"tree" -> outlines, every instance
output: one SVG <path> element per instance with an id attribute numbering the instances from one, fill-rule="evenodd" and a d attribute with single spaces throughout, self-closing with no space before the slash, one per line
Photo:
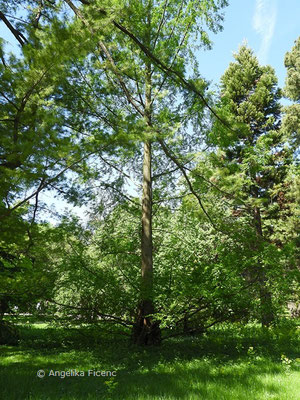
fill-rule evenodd
<path id="1" fill-rule="evenodd" d="M 283 128 L 286 133 L 291 144 L 295 147 L 297 152 L 297 146 L 299 146 L 299 142 L 300 122 L 299 123 L 300 107 L 300 63 L 299 59 L 300 55 L 300 37 L 295 42 L 295 44 L 291 51 L 286 53 L 284 62 L 287 69 L 286 86 L 285 84 L 284 93 L 286 97 L 295 102 L 295 103 L 284 108 L 285 114 L 283 120 Z"/>
<path id="2" fill-rule="evenodd" d="M 76 118 L 72 122 L 72 128 L 82 136 L 87 135 L 91 144 L 97 144 L 103 135 L 117 145 L 106 153 L 110 159 L 102 157 L 103 166 L 112 165 L 120 172 L 119 157 L 130 159 L 134 153 L 140 161 L 140 143 L 143 143 L 142 208 L 141 256 L 142 260 L 139 311 L 133 335 L 135 343 L 148 344 L 160 341 L 159 323 L 150 316 L 154 313 L 153 292 L 153 267 L 152 234 L 153 194 L 160 191 L 153 187 L 153 175 L 156 175 L 156 182 L 165 186 L 165 177 L 169 172 L 170 163 L 176 163 L 171 172 L 181 171 L 187 179 L 186 173 L 182 166 L 187 160 L 187 156 L 175 157 L 169 147 L 173 142 L 177 151 L 179 143 L 185 143 L 187 150 L 194 139 L 186 132 L 191 120 L 200 121 L 204 105 L 208 105 L 203 93 L 208 85 L 200 77 L 194 54 L 195 49 L 202 45 L 209 47 L 210 43 L 206 30 L 210 29 L 216 32 L 220 27 L 221 16 L 220 11 L 226 4 L 226 0 L 193 2 L 165 1 L 101 2 L 82 1 L 82 8 L 78 7 L 69 0 L 64 0 L 66 4 L 78 18 L 65 29 L 58 29 L 60 33 L 67 32 L 66 43 L 70 43 L 70 34 L 75 32 L 85 44 L 85 56 L 77 61 L 73 58 L 68 65 L 70 74 L 61 85 L 56 100 L 69 115 L 76 110 Z M 56 27 L 65 26 L 66 20 L 55 2 L 47 2 L 36 8 L 28 17 L 38 25 L 34 38 L 37 45 L 47 29 L 43 10 L 49 6 L 59 18 L 50 17 Z M 24 34 L 10 28 L 17 40 L 26 48 Z M 86 177 L 99 177 L 101 170 L 91 172 L 86 170 Z M 121 187 L 107 183 L 115 192 Z M 129 148 L 129 155 L 120 149 Z M 2 20 L 7 19 L 3 11 Z"/>
<path id="3" fill-rule="evenodd" d="M 290 52 L 287 52 L 284 60 L 287 71 L 286 83 L 284 90 L 284 95 L 295 103 L 284 107 L 282 127 L 286 140 L 289 144 L 294 155 L 294 161 L 293 166 L 290 170 L 284 186 L 281 190 L 284 195 L 282 196 L 285 203 L 285 222 L 282 230 L 285 237 L 294 238 L 296 249 L 296 258 L 299 266 L 299 250 L 300 246 L 299 237 L 300 228 L 299 224 L 300 202 L 300 191 L 299 193 L 300 181 L 299 154 L 300 118 L 300 38 L 299 36 Z M 297 284 L 295 286 L 295 294 L 292 300 L 299 301 Z"/>
<path id="4" fill-rule="evenodd" d="M 273 69 L 269 66 L 260 66 L 252 51 L 243 45 L 235 56 L 235 62 L 231 63 L 221 79 L 221 98 L 218 112 L 232 122 L 229 129 L 216 120 L 210 138 L 211 142 L 215 147 L 216 154 L 210 154 L 210 160 L 216 169 L 209 179 L 228 195 L 233 208 L 233 213 L 237 218 L 246 217 L 247 222 L 252 227 L 253 233 L 248 239 L 253 252 L 256 256 L 256 262 L 244 272 L 249 275 L 250 280 L 258 277 L 261 317 L 262 324 L 267 326 L 275 320 L 275 310 L 272 301 L 271 277 L 276 268 L 275 259 L 267 261 L 267 254 L 273 254 L 272 246 L 277 245 L 279 250 L 285 245 L 277 239 L 276 233 L 280 218 L 280 187 L 285 180 L 292 162 L 292 155 L 289 147 L 280 128 L 280 118 L 281 108 L 279 102 L 281 93 L 277 86 L 277 80 Z"/>
<path id="5" fill-rule="evenodd" d="M 134 341 L 141 344 L 159 343 L 160 335 L 157 321 L 153 321 L 151 316 L 154 312 L 153 293 L 152 211 L 153 205 L 153 164 L 158 173 L 167 174 L 161 171 L 161 165 L 168 164 L 168 160 L 153 163 L 154 158 L 164 160 L 160 144 L 166 153 L 167 145 L 161 145 L 165 139 L 174 137 L 174 134 L 187 126 L 186 120 L 190 111 L 202 113 L 203 107 L 202 98 L 197 100 L 194 94 L 187 95 L 177 77 L 183 78 L 189 65 L 193 66 L 193 74 L 197 77 L 192 85 L 198 86 L 198 90 L 201 94 L 205 86 L 198 76 L 195 60 L 190 50 L 192 38 L 199 36 L 200 43 L 209 43 L 200 21 L 204 20 L 210 28 L 217 29 L 219 17 L 214 2 L 205 2 L 189 4 L 182 3 L 178 10 L 178 2 L 131 2 L 130 6 L 124 4 L 116 10 L 96 3 L 92 5 L 87 4 L 80 10 L 68 0 L 68 4 L 83 23 L 89 35 L 95 36 L 95 29 L 91 15 L 98 12 L 104 21 L 113 18 L 112 29 L 110 34 L 114 41 L 112 46 L 108 46 L 101 40 L 98 44 L 102 61 L 97 60 L 89 65 L 89 71 L 83 72 L 88 81 L 93 74 L 93 87 L 106 87 L 105 101 L 110 104 L 114 111 L 118 109 L 116 101 L 123 106 L 119 109 L 126 123 L 124 128 L 128 134 L 128 138 L 133 137 L 143 143 L 142 206 L 141 257 L 142 258 L 140 299 L 138 316 L 133 333 Z M 112 122 L 112 112 L 105 111 L 106 118 Z M 115 124 L 109 123 L 113 130 L 120 129 Z M 175 72 L 175 76 L 170 76 L 171 67 Z M 184 92 L 186 99 L 180 99 Z M 226 2 L 219 2 L 220 7 Z M 117 22 L 122 19 L 122 26 Z M 105 112 L 102 107 L 101 116 Z"/>
<path id="6" fill-rule="evenodd" d="M 62 187 L 64 192 L 68 192 L 68 185 L 65 173 L 84 161 L 95 149 L 88 148 L 83 140 L 79 143 L 78 135 L 68 123 L 68 119 L 64 109 L 54 100 L 58 89 L 66 77 L 65 62 L 72 57 L 70 49 L 74 50 L 78 59 L 80 46 L 71 46 L 67 39 L 57 46 L 57 41 L 62 33 L 61 25 L 58 21 L 50 27 L 42 23 L 49 18 L 53 21 L 53 13 L 45 11 L 38 24 L 32 23 L 31 15 L 27 16 L 30 23 L 23 23 L 15 28 L 5 15 L 7 8 L 12 7 L 10 11 L 14 14 L 14 2 L 9 5 L 1 3 L 0 17 L 8 27 L 21 45 L 21 56 L 5 53 L 5 43 L 1 39 L 0 90 L 0 223 L 0 273 L 1 277 L 0 292 L 1 314 L 16 307 L 31 309 L 40 298 L 45 287 L 41 284 L 34 288 L 34 283 L 43 281 L 44 265 L 36 267 L 37 260 L 44 260 L 42 248 L 38 247 L 43 238 L 39 233 L 41 227 L 36 224 L 38 212 L 41 208 L 40 195 L 43 190 Z M 69 48 L 67 53 L 65 45 Z"/>

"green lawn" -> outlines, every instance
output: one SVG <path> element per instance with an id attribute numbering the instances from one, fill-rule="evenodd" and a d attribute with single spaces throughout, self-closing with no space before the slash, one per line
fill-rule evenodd
<path id="1" fill-rule="evenodd" d="M 21 341 L 19 346 L 0 346 L 0 399 L 6 400 L 89 399 L 120 399 L 124 400 L 145 399 L 261 400 L 266 399 L 289 400 L 300 400 L 300 331 L 295 327 L 288 326 L 268 332 L 254 326 L 241 327 L 237 325 L 218 328 L 203 336 L 168 340 L 163 342 L 162 346 L 144 349 L 129 345 L 126 339 L 114 339 L 92 334 L 85 330 L 67 330 L 51 327 L 44 324 L 34 324 L 21 327 Z M 84 371 L 85 376 L 72 376 L 63 378 L 49 375 L 50 370 L 64 371 L 75 370 Z M 95 376 L 87 376 L 88 370 L 103 371 L 116 371 L 116 377 Z M 45 370 L 46 377 L 37 378 L 37 370 Z"/>

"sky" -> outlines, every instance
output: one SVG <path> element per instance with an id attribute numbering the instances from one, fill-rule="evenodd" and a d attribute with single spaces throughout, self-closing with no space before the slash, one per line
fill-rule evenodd
<path id="1" fill-rule="evenodd" d="M 261 64 L 268 64 L 272 65 L 276 72 L 279 82 L 279 86 L 283 87 L 286 74 L 286 70 L 284 66 L 284 57 L 286 52 L 290 51 L 295 41 L 300 34 L 300 0 L 229 0 L 229 6 L 224 9 L 225 16 L 223 27 L 223 31 L 216 34 L 210 34 L 213 44 L 212 50 L 200 51 L 198 57 L 201 76 L 212 82 L 212 85 L 218 84 L 221 76 L 227 68 L 230 62 L 233 61 L 233 53 L 238 51 L 239 46 L 245 42 L 253 49 Z M 9 48 L 16 52 L 16 42 L 2 22 L 0 22 L 0 36 L 7 40 L 10 44 Z M 43 200 L 47 202 L 54 200 L 54 207 L 57 211 L 61 211 L 66 207 L 66 203 L 61 201 L 55 201 L 52 193 L 45 193 Z"/>
<path id="2" fill-rule="evenodd" d="M 229 0 L 229 5 L 225 10 L 225 18 L 223 23 L 224 29 L 215 35 L 211 34 L 210 36 L 214 43 L 212 50 L 199 52 L 200 71 L 203 77 L 217 84 L 231 61 L 233 61 L 233 53 L 238 51 L 239 46 L 246 41 L 249 47 L 253 49 L 261 64 L 269 64 L 275 69 L 279 82 L 279 86 L 283 88 L 286 74 L 286 70 L 284 66 L 284 57 L 286 52 L 291 50 L 295 41 L 300 35 L 300 0 Z"/>

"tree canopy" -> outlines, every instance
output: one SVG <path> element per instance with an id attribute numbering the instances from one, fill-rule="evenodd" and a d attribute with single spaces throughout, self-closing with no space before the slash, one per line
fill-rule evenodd
<path id="1" fill-rule="evenodd" d="M 0 300 L 3 313 L 15 306 L 20 310 L 37 308 L 64 320 L 123 325 L 137 344 L 159 344 L 164 330 L 180 333 L 202 332 L 219 322 L 258 319 L 266 326 L 275 323 L 282 314 L 289 298 L 295 296 L 299 275 L 298 255 L 299 235 L 299 169 L 297 156 L 299 104 L 299 40 L 285 59 L 287 78 L 284 94 L 295 102 L 283 110 L 280 103 L 282 92 L 278 87 L 274 69 L 270 66 L 261 66 L 251 50 L 243 44 L 222 77 L 219 95 L 212 93 L 197 61 L 196 52 L 210 47 L 209 31 L 217 33 L 222 27 L 224 0 L 180 1 L 27 1 L 23 10 L 18 2 L 0 2 L 0 18 L 20 45 L 20 54 L 7 54 L 4 41 L 0 42 L 0 130 L 0 222 L 0 271 L 2 278 Z M 56 227 L 39 217 L 43 205 L 39 196 L 49 189 L 70 203 L 89 206 L 90 216 L 84 227 L 78 219 L 65 216 Z"/>

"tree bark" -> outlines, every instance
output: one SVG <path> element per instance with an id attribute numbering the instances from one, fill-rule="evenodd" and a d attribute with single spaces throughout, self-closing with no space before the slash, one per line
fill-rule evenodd
<path id="1" fill-rule="evenodd" d="M 133 342 L 140 345 L 148 345 L 159 344 L 161 341 L 161 335 L 158 321 L 153 322 L 152 316 L 154 312 L 153 297 L 153 263 L 152 240 L 152 187 L 151 164 L 151 144 L 149 141 L 144 143 L 143 177 L 142 219 L 141 251 L 142 255 L 141 276 L 141 299 L 138 308 L 137 320 L 133 328 Z"/>
<path id="2" fill-rule="evenodd" d="M 267 280 L 265 272 L 260 262 L 259 269 L 259 290 L 261 313 L 261 323 L 263 327 L 268 327 L 274 320 L 274 315 L 272 303 L 272 296 L 267 286 Z M 256 232 L 257 237 L 259 241 L 263 238 L 261 219 L 260 209 L 256 206 L 254 209 L 254 221 Z"/>
<path id="3" fill-rule="evenodd" d="M 153 285 L 153 263 L 152 240 L 152 188 L 151 165 L 151 143 L 147 141 L 144 145 L 143 177 L 143 187 L 142 210 L 142 234 L 141 238 L 142 260 L 142 265 L 141 270 L 142 278 L 141 287 L 142 299 L 148 300 L 152 299 Z"/>
<path id="4" fill-rule="evenodd" d="M 133 342 L 140 345 L 147 345 L 160 344 L 161 340 L 161 333 L 158 321 L 153 321 L 152 315 L 154 314 L 153 291 L 153 256 L 152 233 L 152 205 L 153 201 L 152 194 L 152 174 L 151 161 L 152 157 L 151 148 L 151 140 L 149 139 L 144 144 L 143 173 L 142 217 L 141 252 L 142 256 L 141 273 L 140 302 L 139 304 L 136 322 L 133 328 Z M 145 121 L 147 128 L 151 128 L 152 100 L 151 63 L 148 61 L 145 66 Z M 150 45 L 151 6 L 152 7 L 151 1 L 149 1 L 148 18 L 149 31 L 148 45 Z"/>

